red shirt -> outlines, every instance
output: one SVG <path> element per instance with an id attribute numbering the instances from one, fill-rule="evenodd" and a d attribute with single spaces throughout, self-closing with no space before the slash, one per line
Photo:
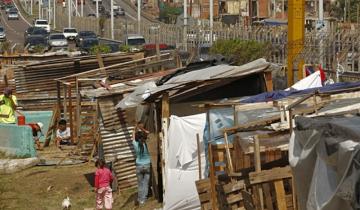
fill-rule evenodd
<path id="1" fill-rule="evenodd" d="M 100 188 L 109 186 L 111 182 L 113 179 L 112 173 L 111 172 L 108 168 L 104 167 L 105 168 L 98 168 L 95 173 L 95 186 L 96 188 Z"/>
<path id="2" fill-rule="evenodd" d="M 36 137 L 38 132 L 37 130 L 38 126 L 36 123 L 28 123 L 30 124 L 26 124 L 31 127 L 32 131 L 33 137 Z"/>

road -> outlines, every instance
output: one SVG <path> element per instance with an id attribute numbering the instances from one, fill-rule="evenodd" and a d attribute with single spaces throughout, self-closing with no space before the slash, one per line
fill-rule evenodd
<path id="1" fill-rule="evenodd" d="M 15 43 L 23 47 L 24 39 L 24 34 L 25 30 L 29 27 L 29 24 L 20 16 L 19 20 L 9 20 L 7 19 L 7 15 L 4 10 L 1 10 L 1 22 L 0 24 L 5 28 L 6 36 L 7 34 L 7 39 L 11 44 L 12 47 Z"/>
<path id="2" fill-rule="evenodd" d="M 31 25 L 22 17 L 21 13 L 19 20 L 8 20 L 7 15 L 4 10 L 1 10 L 1 19 L 0 24 L 5 28 L 7 39 L 11 44 L 12 47 L 15 43 L 19 46 L 23 47 L 24 39 L 24 31 Z M 114 0 L 114 2 L 125 10 L 128 20 L 136 21 L 137 11 L 135 10 L 127 3 L 121 0 Z M 84 11 L 84 16 L 87 16 L 89 14 L 95 14 L 96 8 L 95 4 L 92 3 L 92 0 L 85 0 Z M 107 11 L 110 11 L 110 1 L 103 0 L 103 5 Z M 149 24 L 156 22 L 143 17 L 142 18 L 142 23 Z M 80 13 L 80 4 L 78 7 Z M 123 19 L 126 17 L 118 17 Z"/>

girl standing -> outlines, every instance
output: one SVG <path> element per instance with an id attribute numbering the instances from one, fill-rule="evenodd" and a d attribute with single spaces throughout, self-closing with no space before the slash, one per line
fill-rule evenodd
<path id="1" fill-rule="evenodd" d="M 98 159 L 94 165 L 98 168 L 97 169 L 95 173 L 95 182 L 96 202 L 96 209 L 98 210 L 102 210 L 105 205 L 105 210 L 111 210 L 112 208 L 112 204 L 113 200 L 112 195 L 112 190 L 110 186 L 113 179 L 112 173 L 109 169 L 105 167 L 105 161 L 101 159 Z"/>
<path id="2" fill-rule="evenodd" d="M 149 183 L 150 175 L 150 157 L 146 143 L 147 135 L 150 132 L 145 129 L 141 123 L 138 123 L 135 127 L 133 134 L 133 144 L 136 155 L 136 171 L 138 182 L 138 197 L 137 202 L 141 205 L 143 205 L 147 199 Z"/>

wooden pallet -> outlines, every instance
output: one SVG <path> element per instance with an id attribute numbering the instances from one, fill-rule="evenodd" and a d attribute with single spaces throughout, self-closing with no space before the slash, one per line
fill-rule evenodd
<path id="1" fill-rule="evenodd" d="M 266 170 L 259 172 L 253 172 L 249 174 L 249 179 L 250 187 L 252 191 L 250 196 L 250 192 L 242 192 L 243 197 L 246 201 L 244 202 L 248 205 L 245 205 L 246 210 L 259 210 L 263 209 L 270 210 L 296 210 L 296 198 L 295 191 L 293 186 L 293 182 L 291 170 L 289 166 L 285 167 L 279 168 L 274 168 L 270 170 Z"/>
<path id="2" fill-rule="evenodd" d="M 208 210 L 212 209 L 211 206 L 210 199 L 211 195 L 210 182 L 210 178 L 206 179 L 199 180 L 195 182 L 196 186 L 198 192 L 201 205 L 201 209 L 204 210 Z"/>

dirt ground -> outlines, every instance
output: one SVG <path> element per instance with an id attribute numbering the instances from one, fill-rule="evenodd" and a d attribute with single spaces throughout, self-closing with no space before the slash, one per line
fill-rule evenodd
<path id="1" fill-rule="evenodd" d="M 91 209 L 95 207 L 95 193 L 91 191 L 93 189 L 89 181 L 89 177 L 91 177 L 95 170 L 94 164 L 85 164 L 70 166 L 38 166 L 13 174 L 0 176 L 0 210 L 10 209 L 23 210 L 60 210 L 62 201 L 66 196 L 70 197 L 72 206 L 71 210 L 78 210 Z M 151 197 L 144 206 L 138 207 L 133 206 L 137 195 L 136 188 L 119 193 L 113 193 L 114 199 L 113 210 L 124 209 L 124 210 L 137 209 L 145 209 L 149 210 L 162 208 L 160 204 Z"/>

